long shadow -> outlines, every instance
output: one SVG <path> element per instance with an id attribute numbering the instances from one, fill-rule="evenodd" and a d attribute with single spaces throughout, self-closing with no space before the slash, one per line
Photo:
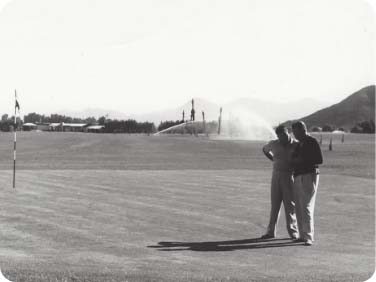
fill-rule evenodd
<path id="1" fill-rule="evenodd" d="M 150 248 L 155 248 L 161 251 L 189 251 L 212 252 L 218 252 L 239 250 L 246 249 L 253 249 L 270 248 L 279 247 L 296 246 L 300 246 L 304 244 L 301 242 L 294 242 L 289 238 L 273 239 L 269 239 L 254 238 L 250 239 L 235 240 L 221 241 L 195 242 L 159 242 L 158 245 L 148 246 Z"/>

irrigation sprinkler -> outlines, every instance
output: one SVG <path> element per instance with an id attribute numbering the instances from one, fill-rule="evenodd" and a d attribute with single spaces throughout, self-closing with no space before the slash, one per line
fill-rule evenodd
<path id="1" fill-rule="evenodd" d="M 192 132 L 191 130 L 191 136 L 192 134 L 195 135 L 195 129 L 194 125 L 195 117 L 194 100 L 193 98 L 191 102 L 192 103 L 191 116 L 191 120 L 192 124 L 191 128 Z"/>
<path id="2" fill-rule="evenodd" d="M 202 111 L 203 123 L 203 132 L 207 137 L 208 135 L 206 131 L 206 126 L 205 115 L 204 111 Z"/>
<path id="3" fill-rule="evenodd" d="M 332 143 L 332 136 L 330 139 L 329 147 L 329 151 L 332 151 L 333 148 Z"/>
<path id="4" fill-rule="evenodd" d="M 182 116 L 182 123 L 185 123 L 185 112 L 183 109 Z M 185 133 L 185 126 L 183 126 L 182 134 L 184 135 Z"/>
<path id="5" fill-rule="evenodd" d="M 220 109 L 220 113 L 218 121 L 218 135 L 222 134 L 221 133 L 221 128 L 222 114 L 222 106 Z"/>
<path id="6" fill-rule="evenodd" d="M 181 127 L 186 128 L 184 127 L 188 125 L 189 124 L 194 122 L 191 121 L 186 121 L 186 122 L 172 126 L 168 128 L 164 129 L 153 134 L 155 136 L 157 136 L 163 133 L 171 130 L 174 129 Z"/>

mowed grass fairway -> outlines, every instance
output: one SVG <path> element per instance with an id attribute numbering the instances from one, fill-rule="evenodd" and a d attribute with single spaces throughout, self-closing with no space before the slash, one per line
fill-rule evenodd
<path id="1" fill-rule="evenodd" d="M 322 165 L 315 214 L 315 245 L 309 248 L 288 239 L 282 212 L 276 240 L 262 241 L 255 239 L 265 232 L 269 217 L 271 164 L 260 151 L 264 142 L 211 140 L 204 137 L 180 136 L 149 136 L 71 133 L 49 133 L 23 132 L 18 134 L 17 153 L 17 189 L 12 189 L 13 134 L 7 133 L 0 134 L 0 266 L 3 273 L 13 281 L 365 281 L 375 271 L 375 135 L 346 135 L 345 143 L 341 144 L 341 135 L 333 135 L 334 151 L 328 151 L 329 135 L 323 135 L 323 149 L 325 165 Z"/>

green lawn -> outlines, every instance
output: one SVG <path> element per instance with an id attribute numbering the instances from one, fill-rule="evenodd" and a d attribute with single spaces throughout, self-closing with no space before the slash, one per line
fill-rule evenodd
<path id="1" fill-rule="evenodd" d="M 312 248 L 288 241 L 282 213 L 277 239 L 264 242 L 255 239 L 265 232 L 269 211 L 269 188 L 271 165 L 261 152 L 262 142 L 213 140 L 188 136 L 144 136 L 59 133 L 18 133 L 17 189 L 12 190 L 12 134 L 0 133 L 0 199 L 0 268 L 11 281 L 280 281 L 362 281 L 368 278 L 375 269 L 375 219 L 374 215 L 375 203 L 374 135 L 346 135 L 345 143 L 341 143 L 339 135 L 334 136 L 334 151 L 327 151 L 329 136 L 323 135 L 323 149 L 325 161 L 322 171 L 315 213 L 316 241 Z"/>

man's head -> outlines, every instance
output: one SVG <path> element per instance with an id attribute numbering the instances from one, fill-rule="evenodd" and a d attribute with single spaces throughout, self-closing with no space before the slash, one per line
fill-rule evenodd
<path id="1" fill-rule="evenodd" d="M 290 136 L 286 127 L 282 125 L 279 125 L 275 130 L 276 134 L 278 138 L 282 145 L 283 144 L 287 144 L 289 142 Z"/>
<path id="2" fill-rule="evenodd" d="M 296 139 L 300 141 L 304 139 L 307 134 L 307 129 L 305 123 L 302 121 L 298 121 L 292 124 L 292 130 L 294 135 Z"/>

